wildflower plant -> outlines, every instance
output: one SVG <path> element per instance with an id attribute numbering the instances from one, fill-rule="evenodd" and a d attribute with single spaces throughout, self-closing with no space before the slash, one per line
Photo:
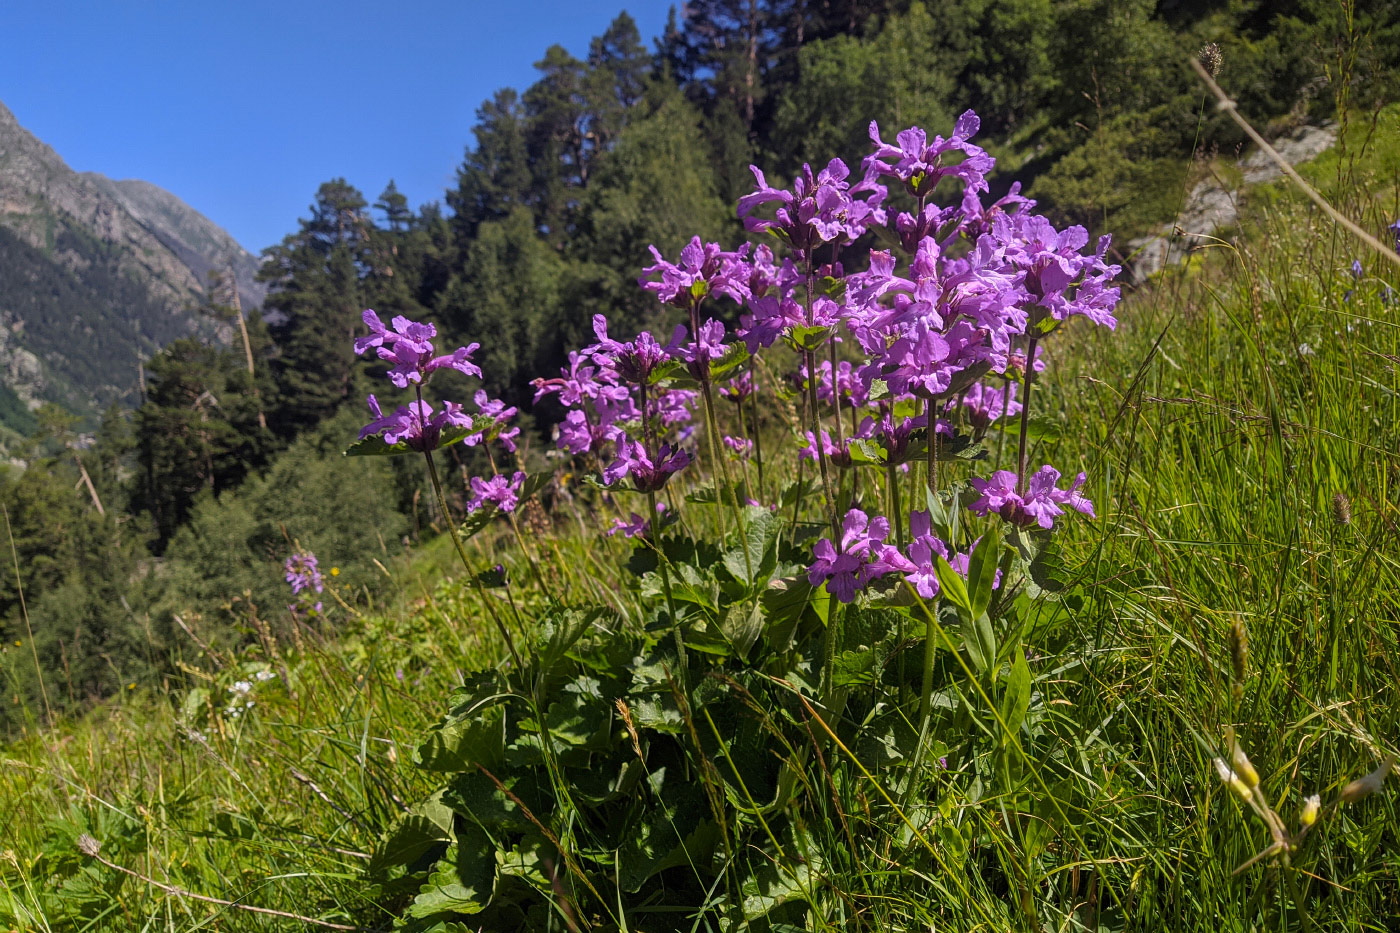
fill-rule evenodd
<path id="1" fill-rule="evenodd" d="M 1115 328 L 1119 269 L 1081 227 L 1055 228 L 1017 188 L 990 201 L 991 156 L 974 141 L 980 121 L 969 111 L 946 137 L 910 127 L 890 141 L 871 123 L 871 150 L 855 167 L 839 159 L 801 169 L 786 187 L 754 168 L 755 189 L 738 200 L 738 216 L 754 240 L 732 249 L 694 237 L 674 257 L 655 247 L 638 285 L 682 321 L 669 332 L 618 333 L 602 314 L 592 320 L 593 340 L 533 385 L 564 410 L 554 443 L 600 514 L 597 542 L 630 540 L 633 592 L 596 604 L 567 565 L 551 576 L 570 581 L 509 633 L 460 541 L 478 522 L 451 529 L 465 568 L 510 650 L 510 665 L 468 674 L 446 718 L 425 737 L 415 760 L 444 783 L 397 824 L 374 855 L 370 874 L 389 889 L 415 891 L 405 919 L 414 930 L 464 919 L 493 929 L 540 928 L 552 912 L 562 925 L 659 929 L 789 923 L 832 910 L 820 858 L 795 859 L 824 805 L 813 763 L 881 748 L 872 781 L 891 790 L 869 820 L 908 823 L 950 781 L 995 784 L 1007 813 L 1019 807 L 1039 730 L 1024 630 L 1044 602 L 1071 598 L 1052 538 L 1069 521 L 1095 518 L 1087 471 L 1035 461 L 1035 377 L 1052 362 L 1045 348 L 1068 325 Z M 513 411 L 478 394 L 471 413 L 448 401 L 438 411 L 423 405 L 422 386 L 443 367 L 475 377 L 471 346 L 437 356 L 432 326 L 367 314 L 358 349 L 391 364 L 389 380 L 415 397 L 388 417 L 376 401 L 355 453 L 422 453 L 446 515 L 432 451 L 454 442 L 514 449 Z M 522 471 L 470 478 L 469 508 L 507 515 L 541 484 Z M 917 828 L 900 857 L 934 872 L 939 853 Z M 1027 867 L 1008 880 L 1024 891 L 1035 885 Z M 491 581 L 516 606 L 504 573 Z"/>

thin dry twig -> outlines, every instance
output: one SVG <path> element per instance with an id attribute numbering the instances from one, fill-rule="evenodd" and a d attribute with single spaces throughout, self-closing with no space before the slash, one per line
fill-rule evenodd
<path id="1" fill-rule="evenodd" d="M 1270 159 L 1315 203 L 1336 222 L 1351 232 L 1393 264 L 1400 266 L 1400 256 L 1357 224 L 1335 209 L 1311 186 L 1296 171 L 1238 112 L 1236 101 L 1227 96 L 1199 61 L 1192 57 L 1190 64 L 1218 101 L 1217 108 L 1227 113 L 1231 118 Z"/>
<path id="2" fill-rule="evenodd" d="M 174 895 L 269 916 L 279 917 L 334 930 L 357 931 L 364 928 L 351 925 L 341 924 L 274 909 L 261 907 L 195 893 L 178 887 L 160 882 L 129 868 L 117 864 L 100 855 L 101 843 L 89 834 L 81 834 L 77 840 L 79 849 L 85 854 L 107 867 L 135 878 L 153 887 Z"/>

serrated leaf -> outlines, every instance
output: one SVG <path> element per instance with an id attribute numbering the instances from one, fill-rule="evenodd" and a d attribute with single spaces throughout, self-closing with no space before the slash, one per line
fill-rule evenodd
<path id="1" fill-rule="evenodd" d="M 467 826 L 456 836 L 456 842 L 436 864 L 408 910 L 409 916 L 419 919 L 475 914 L 484 909 L 491 899 L 496 867 L 493 856 L 494 848 L 490 840 L 478 826 Z"/>
<path id="2" fill-rule="evenodd" d="M 746 656 L 762 632 L 764 621 L 761 603 L 756 601 L 751 607 L 740 605 L 731 606 L 720 625 L 720 630 L 734 650 L 735 656 L 742 659 Z"/>
<path id="3" fill-rule="evenodd" d="M 815 350 L 824 345 L 831 332 L 830 328 L 822 326 L 813 326 L 799 325 L 791 328 L 787 337 L 787 342 L 797 350 Z"/>
<path id="4" fill-rule="evenodd" d="M 499 705 L 492 705 L 452 717 L 430 728 L 414 754 L 414 763 L 423 770 L 448 773 L 465 771 L 478 764 L 494 770 L 499 768 L 504 760 L 505 732 L 504 708 Z"/>
<path id="5" fill-rule="evenodd" d="M 453 840 L 453 812 L 443 801 L 444 791 L 439 791 L 398 818 L 383 835 L 372 853 L 368 868 L 370 876 L 380 876 L 391 867 L 411 865 L 436 846 L 443 845 Z"/>
<path id="6" fill-rule="evenodd" d="M 724 377 L 749 359 L 749 355 L 746 344 L 741 341 L 736 341 L 728 346 L 722 356 L 718 359 L 710 362 L 709 373 L 711 381 L 718 380 Z"/>

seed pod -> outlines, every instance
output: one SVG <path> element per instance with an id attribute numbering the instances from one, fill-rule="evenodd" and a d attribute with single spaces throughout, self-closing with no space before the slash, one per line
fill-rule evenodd
<path id="1" fill-rule="evenodd" d="M 1352 520 L 1352 514 L 1351 503 L 1344 493 L 1338 491 L 1333 496 L 1331 505 L 1332 509 L 1332 517 L 1335 524 L 1339 526 L 1348 526 Z"/>
<path id="2" fill-rule="evenodd" d="M 1232 769 L 1246 785 L 1251 790 L 1259 785 L 1260 781 L 1256 770 L 1239 744 L 1234 742 L 1231 753 L 1231 763 Z"/>

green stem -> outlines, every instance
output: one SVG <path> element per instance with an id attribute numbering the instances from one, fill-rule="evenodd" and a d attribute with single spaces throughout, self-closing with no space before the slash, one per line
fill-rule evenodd
<path id="1" fill-rule="evenodd" d="M 652 529 L 652 546 L 656 553 L 666 602 L 671 620 L 671 625 L 679 660 L 683 683 L 685 673 L 688 669 L 688 661 L 679 619 L 674 602 L 671 582 L 669 576 L 668 559 L 661 545 L 661 519 L 657 512 L 657 501 L 655 492 L 651 490 L 648 494 L 650 513 L 649 521 Z"/>
<path id="2" fill-rule="evenodd" d="M 431 451 L 425 449 L 424 454 L 428 469 L 431 483 L 451 539 L 469 579 L 473 582 L 492 620 L 496 626 L 508 649 L 517 670 L 523 671 L 522 663 L 513 638 L 497 613 L 478 577 L 473 571 L 450 513 Z"/>
<path id="3" fill-rule="evenodd" d="M 1028 343 L 1020 425 L 1020 434 L 1018 444 L 1017 492 L 1024 495 L 1027 485 L 1028 425 L 1031 406 L 1031 398 L 1035 373 L 1034 363 L 1038 337 L 1030 336 Z"/>

